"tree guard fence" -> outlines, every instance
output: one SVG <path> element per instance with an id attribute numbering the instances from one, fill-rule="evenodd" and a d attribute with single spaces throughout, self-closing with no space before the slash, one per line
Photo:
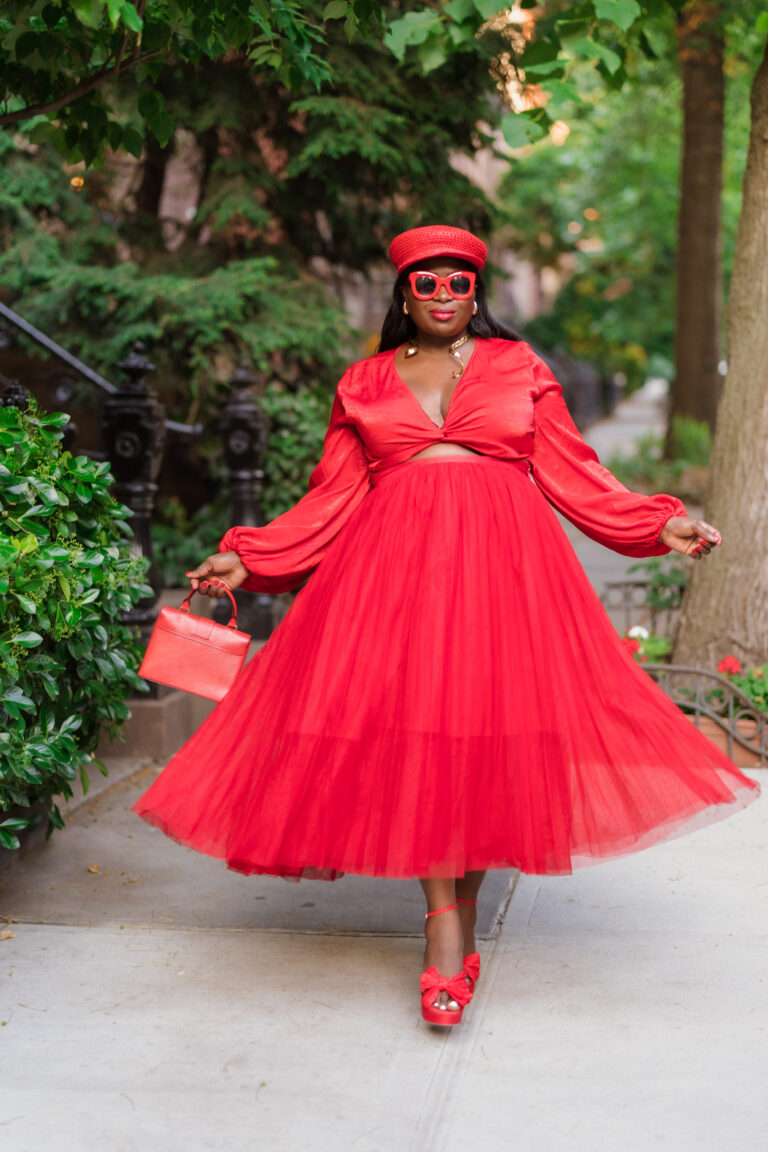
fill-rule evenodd
<path id="1" fill-rule="evenodd" d="M 728 756 L 733 760 L 739 748 L 749 753 L 761 767 L 766 767 L 768 760 L 768 714 L 757 708 L 752 700 L 737 688 L 724 676 L 719 673 L 683 665 L 646 663 L 641 665 L 680 709 L 690 715 L 697 727 L 702 728 L 702 722 L 710 721 L 725 735 L 725 749 Z"/>

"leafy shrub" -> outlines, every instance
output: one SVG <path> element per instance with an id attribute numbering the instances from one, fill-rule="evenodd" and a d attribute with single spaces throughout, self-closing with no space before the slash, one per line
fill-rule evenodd
<path id="1" fill-rule="evenodd" d="M 651 432 L 638 438 L 630 454 L 615 454 L 607 462 L 607 466 L 619 480 L 630 488 L 651 493 L 670 491 L 682 498 L 701 503 L 704 497 L 704 490 L 711 449 L 711 435 L 707 424 L 687 417 L 675 416 L 672 422 L 670 441 L 673 451 L 673 459 L 664 460 L 664 439 Z"/>
<path id="2" fill-rule="evenodd" d="M 145 686 L 136 673 L 142 648 L 119 616 L 152 591 L 144 583 L 145 562 L 133 554 L 129 543 L 128 510 L 109 494 L 110 466 L 62 451 L 59 440 L 68 415 L 40 413 L 32 402 L 27 410 L 0 406 L 0 444 L 4 462 L 0 466 L 0 813 L 45 801 L 50 830 L 63 824 L 54 796 L 72 796 L 71 784 L 79 774 L 84 790 L 88 787 L 87 767 L 94 762 L 105 775 L 106 768 L 93 754 L 103 729 L 113 736 L 129 714 L 125 699 L 131 691 Z M 26 813 L 0 823 L 0 844 L 8 849 L 19 846 L 15 832 L 31 823 Z"/>
<path id="3" fill-rule="evenodd" d="M 768 712 L 768 663 L 763 665 L 745 669 L 735 657 L 729 656 L 719 662 L 718 670 L 721 674 L 726 675 L 733 685 L 748 697 L 759 711 Z M 722 698 L 724 694 L 719 690 L 714 690 L 710 695 L 715 699 Z"/>
<path id="4" fill-rule="evenodd" d="M 645 602 L 655 612 L 676 610 L 680 608 L 684 589 L 689 579 L 690 568 L 680 563 L 676 557 L 664 556 L 666 557 L 653 557 L 628 567 L 628 574 L 642 573 L 646 580 L 645 595 Z"/>
<path id="5" fill-rule="evenodd" d="M 323 387 L 295 392 L 271 385 L 259 400 L 272 424 L 264 464 L 264 490 L 262 496 L 263 509 L 266 520 L 271 520 L 294 505 L 306 492 L 310 473 L 321 458 L 324 437 L 328 424 L 332 401 L 332 394 Z"/>
<path id="6" fill-rule="evenodd" d="M 712 447 L 711 432 L 708 423 L 677 414 L 672 420 L 670 441 L 672 458 L 686 467 L 706 467 L 709 463 Z"/>
<path id="7" fill-rule="evenodd" d="M 231 518 L 221 502 L 204 505 L 190 516 L 177 497 L 169 497 L 159 503 L 152 529 L 154 551 L 163 586 L 167 588 L 179 588 L 189 584 L 184 572 L 199 565 L 206 556 L 212 553 L 231 522 Z"/>

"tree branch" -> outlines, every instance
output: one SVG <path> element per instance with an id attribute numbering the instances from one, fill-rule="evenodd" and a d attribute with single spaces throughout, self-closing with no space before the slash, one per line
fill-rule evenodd
<path id="1" fill-rule="evenodd" d="M 140 45 L 140 35 L 137 35 L 134 44 L 131 60 L 135 62 L 138 57 Z M 144 7 L 145 9 L 146 0 L 139 0 L 137 7 L 138 14 L 143 24 Z"/>
<path id="2" fill-rule="evenodd" d="M 93 90 L 108 79 L 116 77 L 126 71 L 129 67 L 133 67 L 161 54 L 165 49 L 159 49 L 131 59 L 123 64 L 119 60 L 115 65 L 94 74 L 64 95 L 46 103 L 31 106 L 0 116 L 0 127 L 4 127 L 24 121 L 38 115 L 44 115 L 56 112 L 70 103 Z"/>

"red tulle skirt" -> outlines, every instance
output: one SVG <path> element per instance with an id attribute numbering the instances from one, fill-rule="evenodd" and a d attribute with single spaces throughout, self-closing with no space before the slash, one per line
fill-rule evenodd
<path id="1" fill-rule="evenodd" d="M 548 503 L 519 463 L 463 456 L 412 461 L 382 475 L 335 540 L 275 633 L 244 670 L 234 687 L 133 808 L 174 838 L 243 872 L 333 878 L 344 872 L 391 877 L 453 877 L 471 870 L 514 867 L 530 873 L 568 873 L 577 865 L 636 850 L 744 807 L 760 791 L 676 707 L 627 654 Z"/>

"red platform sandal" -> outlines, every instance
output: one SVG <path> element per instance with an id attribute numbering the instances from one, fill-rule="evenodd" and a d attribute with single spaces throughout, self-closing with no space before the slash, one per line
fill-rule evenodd
<path id="1" fill-rule="evenodd" d="M 479 978 L 481 966 L 481 959 L 479 953 L 474 952 L 463 957 L 464 972 L 471 982 L 473 991 Z M 461 897 L 457 897 L 457 902 L 475 906 L 477 905 L 477 900 L 469 900 Z"/>
<path id="2" fill-rule="evenodd" d="M 472 1000 L 474 984 L 467 981 L 473 979 L 465 968 L 452 977 L 446 977 L 440 974 L 436 967 L 431 966 L 421 975 L 422 1018 L 432 1025 L 443 1026 L 454 1026 L 461 1021 L 464 1007 Z M 458 908 L 455 904 L 427 913 L 425 919 L 443 912 Z M 444 1006 L 436 1002 L 441 992 L 446 992 L 450 999 Z M 451 1003 L 457 1004 L 458 1008 L 452 1008 Z"/>

